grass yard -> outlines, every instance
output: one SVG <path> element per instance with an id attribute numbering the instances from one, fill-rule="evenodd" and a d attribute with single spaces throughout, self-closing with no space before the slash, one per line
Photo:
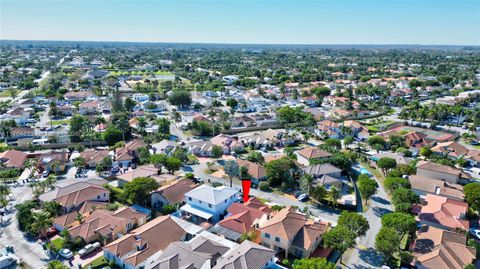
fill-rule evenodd
<path id="1" fill-rule="evenodd" d="M 94 269 L 106 267 L 109 265 L 108 259 L 107 261 L 104 256 L 100 256 L 94 260 L 89 264 L 85 266 L 85 268 L 89 268 Z"/>
<path id="2" fill-rule="evenodd" d="M 61 237 L 57 237 L 57 238 L 51 241 L 51 242 L 55 249 L 59 250 L 63 247 L 64 241 L 65 240 Z"/>
<path id="3" fill-rule="evenodd" d="M 68 119 L 64 119 L 66 120 L 54 120 L 50 123 L 53 125 L 59 125 L 66 124 L 70 124 L 70 120 Z"/>

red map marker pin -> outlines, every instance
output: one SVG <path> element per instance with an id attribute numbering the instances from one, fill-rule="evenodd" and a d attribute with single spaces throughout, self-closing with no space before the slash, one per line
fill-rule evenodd
<path id="1" fill-rule="evenodd" d="M 249 194 L 251 186 L 251 180 L 249 179 L 242 179 L 243 197 L 244 202 L 247 202 L 249 199 Z"/>

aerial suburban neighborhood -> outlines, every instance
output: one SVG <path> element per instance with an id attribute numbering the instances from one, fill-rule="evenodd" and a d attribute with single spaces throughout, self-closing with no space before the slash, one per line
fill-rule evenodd
<path id="1" fill-rule="evenodd" d="M 424 48 L 330 49 L 312 47 L 300 50 L 265 46 L 237 48 L 217 48 L 206 45 L 115 45 L 105 48 L 100 44 L 4 41 L 1 56 L 2 99 L 1 104 L 1 228 L 2 265 L 41 268 L 55 264 L 75 268 L 332 268 L 338 266 L 352 268 L 475 268 L 480 244 L 479 214 L 480 204 L 480 87 L 480 54 L 478 50 L 429 48 L 427 55 Z M 242 186 L 243 181 L 251 181 L 251 191 Z M 214 61 L 221 54 L 222 62 Z"/>
<path id="2" fill-rule="evenodd" d="M 479 1 L 364 1 L 222 0 L 146 1 L 0 0 L 0 269 L 411 269 L 480 269 L 480 11 Z"/>

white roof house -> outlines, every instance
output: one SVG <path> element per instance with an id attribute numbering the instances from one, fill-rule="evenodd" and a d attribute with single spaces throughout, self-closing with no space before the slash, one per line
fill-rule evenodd
<path id="1" fill-rule="evenodd" d="M 217 187 L 215 188 L 207 185 L 203 185 L 186 193 L 185 195 L 187 198 L 190 197 L 197 200 L 213 205 L 217 205 L 234 196 L 238 193 L 237 189 L 224 186 Z"/>

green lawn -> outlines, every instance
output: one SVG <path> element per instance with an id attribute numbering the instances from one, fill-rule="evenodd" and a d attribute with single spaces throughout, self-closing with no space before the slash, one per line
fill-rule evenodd
<path id="1" fill-rule="evenodd" d="M 52 245 L 56 248 L 55 249 L 59 250 L 63 247 L 64 241 L 65 240 L 61 237 L 59 237 L 51 241 Z"/>
<path id="2" fill-rule="evenodd" d="M 66 124 L 70 124 L 70 120 L 68 119 L 64 119 L 66 120 L 54 120 L 50 123 L 53 125 L 59 125 Z"/>
<path id="3" fill-rule="evenodd" d="M 94 260 L 89 264 L 83 267 L 86 268 L 93 268 L 91 269 L 102 268 L 108 266 L 109 264 L 108 260 L 106 260 L 104 256 L 100 256 Z"/>

